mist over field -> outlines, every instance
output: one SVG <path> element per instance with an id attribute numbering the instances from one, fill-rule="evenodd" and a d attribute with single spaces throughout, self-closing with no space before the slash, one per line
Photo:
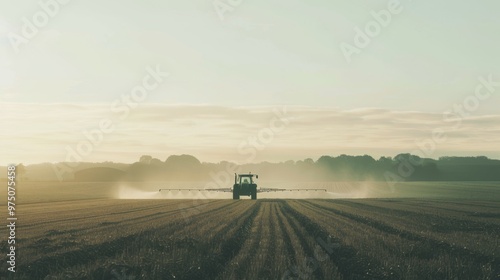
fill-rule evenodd
<path id="1" fill-rule="evenodd" d="M 198 0 L 170 1 L 94 0 L 26 0 L 0 2 L 0 205 L 3 222 L 0 233 L 0 280 L 209 280 L 303 280 L 500 280 L 500 30 L 500 1 L 324 0 L 308 1 Z"/>
<path id="2" fill-rule="evenodd" d="M 438 160 L 420 157 L 409 154 L 401 154 L 394 157 L 382 157 L 376 160 L 369 156 L 323 156 L 315 161 L 311 159 L 273 163 L 265 162 L 254 164 L 237 164 L 225 161 L 217 163 L 200 162 L 196 157 L 188 155 L 173 155 L 162 161 L 147 155 L 142 155 L 137 163 L 129 164 L 108 162 L 102 163 L 80 163 L 76 169 L 69 168 L 70 163 L 42 164 L 18 166 L 18 180 L 25 185 L 25 189 L 49 198 L 53 192 L 82 194 L 86 186 L 90 189 L 83 197 L 90 195 L 101 198 L 136 199 L 232 199 L 231 192 L 236 174 L 251 173 L 261 176 L 256 182 L 258 190 L 286 190 L 288 191 L 261 192 L 258 199 L 347 199 L 407 197 L 420 198 L 466 197 L 490 199 L 496 197 L 487 195 L 488 187 L 494 187 L 500 179 L 500 160 L 489 159 L 483 156 L 477 157 L 443 157 Z M 62 180 L 57 180 L 58 170 L 64 170 Z M 44 193 L 40 193 L 41 186 L 48 188 Z M 28 186 L 40 186 L 34 190 Z M 79 199 L 77 194 L 71 199 Z"/>
<path id="3" fill-rule="evenodd" d="M 267 193 L 260 193 L 258 199 L 349 199 L 398 198 L 439 199 L 482 200 L 495 201 L 500 200 L 500 181 L 482 182 L 401 182 L 391 185 L 386 182 L 372 182 L 368 181 L 356 182 L 283 182 L 257 180 L 258 187 L 269 188 L 287 188 L 293 190 Z M 105 199 L 142 200 L 148 204 L 147 200 L 164 200 L 167 204 L 169 199 L 182 200 L 193 200 L 232 199 L 231 192 L 219 192 L 205 191 L 207 185 L 211 183 L 206 181 L 186 182 L 69 182 L 26 182 L 22 183 L 23 190 L 16 196 L 19 203 L 46 203 L 62 201 Z M 298 188 L 321 188 L 327 191 L 292 191 Z M 176 190 L 158 192 L 159 188 L 171 188 Z M 7 195 L 6 190 L 1 189 L 0 194 Z M 4 201 L 0 201 L 0 205 L 6 205 Z M 187 189 L 199 188 L 199 190 L 189 190 Z M 241 199 L 249 199 L 247 196 Z"/>
<path id="4" fill-rule="evenodd" d="M 398 182 L 406 181 L 500 181 L 500 160 L 490 159 L 484 156 L 468 157 L 461 157 L 449 156 L 436 159 L 419 157 L 405 152 L 392 157 L 382 157 L 375 159 L 370 155 L 358 156 L 343 155 L 337 156 L 322 156 L 316 160 L 309 158 L 297 161 L 289 160 L 281 162 L 237 163 L 226 161 L 221 161 L 217 163 L 202 162 L 192 155 L 171 155 L 164 161 L 149 155 L 142 155 L 138 161 L 130 164 L 108 161 L 99 163 L 75 162 L 46 163 L 26 165 L 19 165 L 18 173 L 20 180 L 33 181 L 71 181 L 84 182 L 101 181 L 105 182 L 122 181 L 133 181 L 137 182 L 148 181 L 213 181 L 220 188 L 231 184 L 233 173 L 249 173 L 260 174 L 263 179 L 269 181 L 305 182 L 374 181 Z M 6 166 L 0 166 L 0 179 L 6 178 Z"/>

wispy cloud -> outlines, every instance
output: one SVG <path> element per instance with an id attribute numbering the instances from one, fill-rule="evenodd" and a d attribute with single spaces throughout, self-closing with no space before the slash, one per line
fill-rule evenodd
<path id="1" fill-rule="evenodd" d="M 272 107 L 228 107 L 205 105 L 174 105 L 142 104 L 131 112 L 130 116 L 122 121 L 104 104 L 34 104 L 2 103 L 3 115 L 8 117 L 0 120 L 3 129 L 0 133 L 1 164 L 12 162 L 55 162 L 64 161 L 65 147 L 74 145 L 85 138 L 83 132 L 97 129 L 101 119 L 111 119 L 115 125 L 115 131 L 105 135 L 103 141 L 85 161 L 108 161 L 134 162 L 143 154 L 150 154 L 163 160 L 170 154 L 190 153 L 204 161 L 241 160 L 236 148 L 240 143 L 268 125 L 273 116 Z M 258 154 L 256 160 L 276 161 L 290 159 L 314 158 L 326 154 L 332 155 L 345 154 L 395 155 L 400 152 L 411 152 L 418 149 L 416 142 L 432 137 L 433 130 L 438 128 L 445 131 L 446 141 L 436 145 L 436 151 L 429 156 L 434 157 L 445 155 L 485 155 L 499 159 L 498 144 L 500 140 L 500 115 L 480 115 L 462 120 L 458 127 L 456 122 L 444 121 L 441 114 L 407 111 L 394 111 L 377 108 L 350 110 L 310 107 L 287 107 L 287 113 L 290 123 L 283 132 L 275 136 L 274 141 Z"/>

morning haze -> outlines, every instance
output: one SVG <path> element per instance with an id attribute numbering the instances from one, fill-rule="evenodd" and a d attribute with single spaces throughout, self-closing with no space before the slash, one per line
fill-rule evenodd
<path id="1" fill-rule="evenodd" d="M 500 1 L 324 0 L 196 0 L 182 1 L 84 0 L 25 0 L 0 2 L 0 205 L 5 213 L 0 239 L 1 279 L 390 279 L 500 279 L 500 95 Z"/>
<path id="2" fill-rule="evenodd" d="M 35 26 L 37 1 L 26 1 L 1 8 L 10 12 L 0 17 L 0 59 L 0 86 L 3 121 L 16 122 L 16 129 L 1 139 L 3 164 L 65 161 L 69 150 L 85 139 L 84 132 L 99 128 L 99 120 L 108 119 L 114 122 L 114 132 L 107 134 L 95 150 L 81 159 L 88 161 L 113 161 L 131 162 L 143 152 L 164 156 L 183 153 L 195 154 L 205 161 L 231 160 L 242 161 L 247 157 L 236 150 L 239 145 L 269 125 L 273 108 L 286 105 L 290 122 L 255 159 L 276 161 L 345 153 L 387 156 L 419 149 L 417 142 L 431 138 L 435 128 L 446 134 L 446 140 L 422 156 L 435 158 L 446 155 L 484 155 L 498 159 L 498 94 L 500 77 L 495 73 L 500 62 L 496 52 L 500 43 L 498 36 L 499 19 L 493 11 L 499 8 L 497 2 L 488 1 L 479 9 L 476 4 L 446 1 L 438 3 L 397 2 L 398 13 L 391 15 L 389 25 L 381 29 L 348 63 L 341 47 L 343 43 L 356 47 L 358 32 L 375 20 L 373 13 L 381 15 L 388 9 L 388 2 L 346 3 L 339 1 L 244 3 L 225 12 L 222 19 L 215 3 L 196 1 L 182 3 L 122 1 L 118 2 L 72 1 L 61 5 L 45 25 Z M 130 99 L 137 86 L 141 86 L 151 69 L 168 75 L 156 76 L 158 82 L 139 98 Z M 124 106 L 131 112 L 124 119 L 119 108 Z M 27 38 L 22 32 L 33 32 L 33 38 Z M 15 142 L 20 148 L 4 148 Z M 23 17 L 34 26 L 31 31 Z"/>

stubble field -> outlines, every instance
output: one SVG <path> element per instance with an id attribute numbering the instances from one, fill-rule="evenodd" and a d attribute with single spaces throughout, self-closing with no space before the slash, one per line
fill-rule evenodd
<path id="1" fill-rule="evenodd" d="M 498 189 L 496 184 L 475 187 L 491 189 L 490 198 L 397 198 L 277 200 L 271 199 L 233 201 L 228 199 L 214 200 L 114 199 L 89 196 L 71 199 L 62 192 L 53 194 L 60 199 L 45 199 L 41 196 L 25 197 L 18 207 L 17 252 L 16 273 L 7 272 L 5 265 L 0 275 L 7 279 L 332 279 L 500 279 L 500 206 L 497 199 Z M 2 252 L 7 252 L 7 243 L 3 240 L 0 247 Z"/>

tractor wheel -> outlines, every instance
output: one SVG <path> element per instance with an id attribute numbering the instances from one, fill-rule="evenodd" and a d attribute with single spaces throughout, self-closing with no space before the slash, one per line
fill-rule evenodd
<path id="1" fill-rule="evenodd" d="M 240 199 L 239 192 L 239 188 L 235 188 L 237 187 L 233 188 L 233 199 L 238 200 L 236 199 Z"/>
<path id="2" fill-rule="evenodd" d="M 254 200 L 258 199 L 257 198 L 257 194 L 256 190 L 253 190 L 251 195 L 251 199 Z"/>

